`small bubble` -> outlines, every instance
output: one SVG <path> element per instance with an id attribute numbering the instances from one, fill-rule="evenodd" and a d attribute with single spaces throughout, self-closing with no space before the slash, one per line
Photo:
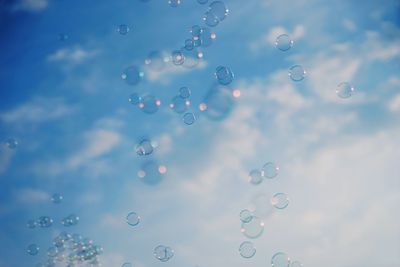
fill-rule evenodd
<path id="1" fill-rule="evenodd" d="M 173 51 L 171 55 L 173 64 L 176 65 L 181 65 L 183 64 L 185 59 L 184 55 L 181 50 L 177 50 Z"/>
<path id="2" fill-rule="evenodd" d="M 282 51 L 286 51 L 290 49 L 293 45 L 293 41 L 290 37 L 289 35 L 285 34 L 280 34 L 276 39 L 275 44 L 276 48 L 277 48 Z"/>
<path id="3" fill-rule="evenodd" d="M 251 184 L 255 185 L 259 185 L 263 180 L 262 172 L 260 170 L 256 169 L 255 169 L 251 171 L 250 172 L 248 176 L 248 180 Z"/>
<path id="4" fill-rule="evenodd" d="M 154 149 L 154 148 L 150 140 L 146 139 L 143 139 L 137 144 L 135 150 L 137 154 L 137 155 L 142 156 L 153 154 L 152 153 Z"/>
<path id="5" fill-rule="evenodd" d="M 346 82 L 342 82 L 337 86 L 336 91 L 337 96 L 343 99 L 350 98 L 353 94 L 355 90 L 354 88 L 350 83 Z"/>
<path id="6" fill-rule="evenodd" d="M 264 223 L 259 217 L 253 216 L 251 220 L 248 222 L 242 222 L 241 228 L 241 232 L 247 237 L 253 239 L 257 238 L 261 236 L 264 230 Z"/>
<path id="7" fill-rule="evenodd" d="M 289 204 L 289 199 L 287 195 L 283 193 L 276 193 L 271 199 L 271 203 L 275 208 L 280 209 L 285 209 Z"/>
<path id="8" fill-rule="evenodd" d="M 284 252 L 279 252 L 275 254 L 274 254 L 271 259 L 271 263 L 272 267 L 289 267 L 290 265 L 290 259 L 287 254 L 283 253 Z"/>
<path id="9" fill-rule="evenodd" d="M 170 108 L 174 111 L 179 114 L 183 113 L 188 109 L 190 105 L 190 101 L 184 98 L 183 98 L 179 95 L 180 96 L 175 96 L 172 100 L 170 106 Z"/>
<path id="10" fill-rule="evenodd" d="M 51 200 L 54 204 L 60 204 L 62 202 L 63 198 L 63 196 L 61 194 L 57 193 L 56 193 L 52 195 Z"/>
<path id="11" fill-rule="evenodd" d="M 15 149 L 17 148 L 19 144 L 17 140 L 13 138 L 8 138 L 5 142 L 6 146 L 10 149 Z"/>
<path id="12" fill-rule="evenodd" d="M 190 113 L 185 113 L 182 118 L 184 123 L 187 125 L 191 125 L 195 123 L 196 119 L 196 117 L 193 113 L 189 112 Z"/>
<path id="13" fill-rule="evenodd" d="M 30 244 L 27 248 L 27 253 L 30 255 L 34 256 L 38 254 L 40 248 L 35 244 Z"/>
<path id="14" fill-rule="evenodd" d="M 140 169 L 137 174 L 140 179 L 145 183 L 149 185 L 155 185 L 161 182 L 164 177 L 166 173 L 167 169 L 166 167 L 153 160 L 150 160 L 144 163 L 143 163 Z"/>
<path id="15" fill-rule="evenodd" d="M 177 7 L 181 4 L 181 0 L 168 0 L 168 4 L 172 7 Z"/>
<path id="16" fill-rule="evenodd" d="M 289 76 L 292 80 L 298 82 L 296 81 L 301 81 L 305 78 L 306 72 L 304 68 L 300 65 L 293 65 L 289 70 Z"/>
<path id="17" fill-rule="evenodd" d="M 279 166 L 272 162 L 266 162 L 268 163 L 264 164 L 261 171 L 262 171 L 262 175 L 263 177 L 271 179 L 276 177 L 278 175 L 279 171 Z"/>
<path id="18" fill-rule="evenodd" d="M 33 229 L 36 228 L 37 224 L 38 223 L 34 220 L 30 220 L 27 222 L 27 226 L 29 229 Z"/>
<path id="19" fill-rule="evenodd" d="M 254 256 L 256 252 L 256 248 L 255 248 L 253 243 L 248 241 L 244 241 L 246 242 L 241 243 L 239 248 L 239 252 L 242 257 L 245 258 L 250 258 Z"/>
<path id="20" fill-rule="evenodd" d="M 229 67 L 219 66 L 216 69 L 215 75 L 218 82 L 223 85 L 227 85 L 231 83 L 232 82 L 234 78 L 234 74 L 233 73 Z"/>
<path id="21" fill-rule="evenodd" d="M 142 97 L 137 93 L 132 93 L 129 97 L 128 101 L 132 104 L 132 105 L 137 106 L 141 103 L 142 99 Z"/>
<path id="22" fill-rule="evenodd" d="M 160 71 L 164 69 L 166 65 L 166 61 L 164 56 L 161 52 L 157 51 L 151 51 L 145 60 L 145 64 L 149 66 L 151 69 L 156 71 Z"/>
<path id="23" fill-rule="evenodd" d="M 38 226 L 42 228 L 47 228 L 52 226 L 53 222 L 53 221 L 50 217 L 46 216 L 43 216 L 39 217 L 39 218 L 37 222 Z"/>
<path id="24" fill-rule="evenodd" d="M 161 262 L 165 262 L 171 259 L 174 255 L 174 251 L 169 247 L 161 245 L 160 245 L 155 248 L 153 253 L 156 259 L 160 260 Z"/>
<path id="25" fill-rule="evenodd" d="M 145 113 L 149 114 L 153 114 L 157 112 L 158 111 L 161 104 L 160 100 L 155 97 L 156 96 L 150 95 L 146 95 L 142 97 L 142 101 L 139 105 L 139 108 Z"/>
<path id="26" fill-rule="evenodd" d="M 134 212 L 130 212 L 126 217 L 126 221 L 129 225 L 134 226 L 138 225 L 140 223 L 140 219 L 141 219 L 139 215 L 138 214 Z"/>
<path id="27" fill-rule="evenodd" d="M 60 33 L 58 37 L 59 40 L 62 41 L 66 41 L 70 38 L 69 37 L 68 35 L 64 33 Z"/>
<path id="28" fill-rule="evenodd" d="M 219 20 L 215 14 L 209 11 L 208 11 L 204 14 L 203 19 L 204 23 L 208 26 L 212 27 L 216 27 L 219 23 Z"/>
<path id="29" fill-rule="evenodd" d="M 179 93 L 180 97 L 181 97 L 185 99 L 189 98 L 191 95 L 191 90 L 187 87 L 182 87 L 179 89 Z"/>
<path id="30" fill-rule="evenodd" d="M 253 213 L 250 211 L 246 209 L 245 209 L 240 212 L 240 220 L 245 223 L 249 223 L 252 219 L 253 217 Z"/>
<path id="31" fill-rule="evenodd" d="M 63 226 L 68 227 L 73 226 L 78 224 L 80 218 L 76 215 L 75 214 L 71 214 L 67 216 L 68 217 L 63 218 L 61 222 Z"/>
<path id="32" fill-rule="evenodd" d="M 137 85 L 142 79 L 144 75 L 143 72 L 140 71 L 138 67 L 134 66 L 130 66 L 126 68 L 121 75 L 121 78 L 129 85 Z"/>
<path id="33" fill-rule="evenodd" d="M 118 26 L 117 31 L 118 33 L 122 35 L 126 35 L 130 30 L 129 26 L 126 25 L 126 24 L 122 24 Z"/>

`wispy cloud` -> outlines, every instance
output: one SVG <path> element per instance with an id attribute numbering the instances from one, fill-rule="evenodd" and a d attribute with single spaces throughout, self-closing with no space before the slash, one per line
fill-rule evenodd
<path id="1" fill-rule="evenodd" d="M 48 193 L 41 190 L 30 188 L 22 188 L 15 192 L 15 198 L 20 202 L 24 204 L 28 204 L 37 202 L 41 202 L 50 201 L 50 196 Z"/>
<path id="2" fill-rule="evenodd" d="M 75 46 L 75 47 L 66 48 L 62 48 L 49 55 L 48 58 L 47 58 L 49 62 L 60 62 L 65 63 L 71 65 L 81 64 L 97 55 L 100 52 L 97 50 L 86 50 L 79 46 Z"/>
<path id="3" fill-rule="evenodd" d="M 14 6 L 13 9 L 16 11 L 22 11 L 37 12 L 45 9 L 48 5 L 49 0 L 18 0 Z"/>

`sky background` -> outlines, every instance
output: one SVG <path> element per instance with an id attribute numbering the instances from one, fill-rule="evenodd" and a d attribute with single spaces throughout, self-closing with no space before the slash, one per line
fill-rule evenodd
<path id="1" fill-rule="evenodd" d="M 192 25 L 203 25 L 202 17 L 208 8 L 194 0 L 183 0 L 179 7 L 172 9 L 165 0 L 138 1 L 0 0 L 0 139 L 15 138 L 19 141 L 18 149 L 11 150 L 3 144 L 0 151 L 0 267 L 18 267 L 33 266 L 45 259 L 45 252 L 55 234 L 65 230 L 89 237 L 105 248 L 100 260 L 105 267 L 120 266 L 125 262 L 132 262 L 134 267 L 161 266 L 213 267 L 222 266 L 269 266 L 272 254 L 281 251 L 308 267 L 396 267 L 400 266 L 400 169 L 400 2 L 395 0 L 372 1 L 274 0 L 225 0 L 230 15 L 213 30 L 218 35 L 212 46 L 202 49 L 204 57 L 197 67 L 190 69 L 169 64 L 160 72 L 147 69 L 143 61 L 152 50 L 168 53 L 183 46 Z M 253 241 L 258 250 L 252 259 L 241 258 L 237 248 L 246 239 L 240 231 L 239 211 L 251 207 L 252 200 L 261 194 L 267 199 L 277 192 L 286 192 L 291 200 L 286 210 L 268 212 L 263 218 L 265 225 L 264 235 Z M 198 106 L 215 82 L 214 71 L 218 65 L 229 66 L 236 75 L 231 87 L 240 90 L 241 96 L 235 100 L 233 110 L 224 120 L 212 121 L 199 111 Z M 186 126 L 180 116 L 169 109 L 168 104 L 182 86 L 190 87 L 192 94 L 190 110 L 199 117 L 195 124 Z M 140 166 L 149 158 L 167 166 L 167 173 L 159 184 L 147 185 L 136 176 Z M 130 104 L 127 97 L 134 92 L 155 94 L 161 101 L 160 111 L 152 115 L 146 114 Z M 281 167 L 278 177 L 256 186 L 247 183 L 247 173 L 269 161 L 275 162 Z M 137 86 L 128 86 L 121 78 L 122 69 L 133 64 L 142 67 L 145 74 L 144 80 Z M 143 135 L 159 143 L 153 154 L 144 158 L 135 154 L 134 147 Z M 153 249 L 160 244 L 171 246 L 176 255 L 164 264 L 153 257 Z M 28 229 L 25 222 L 43 215 L 51 216 L 55 222 L 49 229 Z M 274 48 L 274 39 L 281 33 L 288 33 L 294 41 L 294 47 L 285 53 Z M 308 76 L 297 84 L 288 78 L 288 68 L 296 63 L 305 67 Z M 356 91 L 350 99 L 339 99 L 335 93 L 336 86 L 342 82 L 352 82 Z M 65 229 L 59 221 L 70 213 L 77 213 L 81 219 L 77 226 Z M 141 223 L 133 228 L 125 223 L 125 215 L 133 210 L 141 216 Z M 41 249 L 37 256 L 27 255 L 26 246 L 37 243 Z M 51 203 L 50 195 L 61 192 L 65 201 L 58 205 Z M 115 31 L 120 24 L 128 24 L 131 30 L 125 37 Z M 59 40 L 59 34 L 69 35 L 67 40 Z"/>

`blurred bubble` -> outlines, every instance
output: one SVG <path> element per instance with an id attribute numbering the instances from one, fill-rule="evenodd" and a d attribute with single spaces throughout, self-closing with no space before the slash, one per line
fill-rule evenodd
<path id="1" fill-rule="evenodd" d="M 74 214 L 71 214 L 67 216 L 68 217 L 63 218 L 61 222 L 63 226 L 68 227 L 72 226 L 77 225 L 79 221 L 79 217 L 78 216 Z"/>
<path id="2" fill-rule="evenodd" d="M 290 37 L 289 35 L 285 34 L 280 34 L 276 39 L 275 44 L 276 48 L 277 48 L 282 51 L 286 51 L 290 49 L 293 45 L 293 41 Z"/>
<path id="3" fill-rule="evenodd" d="M 171 259 L 174 255 L 174 251 L 169 247 L 161 245 L 158 245 L 154 250 L 154 256 L 159 260 L 162 262 L 165 262 Z"/>
<path id="4" fill-rule="evenodd" d="M 216 38 L 216 34 L 212 32 L 211 31 L 209 28 L 202 28 L 202 30 L 199 36 L 200 44 L 201 46 L 206 47 L 210 46 Z"/>
<path id="5" fill-rule="evenodd" d="M 285 209 L 289 204 L 289 199 L 287 195 L 283 193 L 276 193 L 271 199 L 271 203 L 275 208 L 280 209 Z"/>
<path id="6" fill-rule="evenodd" d="M 214 85 L 207 93 L 204 99 L 202 104 L 200 104 L 200 110 L 204 112 L 204 113 L 209 119 L 218 121 L 226 118 L 231 112 L 234 106 L 234 99 L 230 89 L 231 88 L 219 85 Z"/>
<path id="7" fill-rule="evenodd" d="M 182 87 L 179 89 L 179 93 L 180 97 L 181 97 L 185 99 L 189 98 L 191 95 L 191 90 L 187 87 Z"/>
<path id="8" fill-rule="evenodd" d="M 296 81 L 301 81 L 305 78 L 306 72 L 304 68 L 300 65 L 293 65 L 289 70 L 289 76 L 292 80 L 298 82 Z"/>
<path id="9" fill-rule="evenodd" d="M 263 177 L 271 179 L 276 177 L 278 175 L 279 171 L 279 166 L 272 162 L 266 162 L 268 163 L 264 164 L 261 171 L 262 171 L 262 175 Z"/>
<path id="10" fill-rule="evenodd" d="M 151 114 L 155 113 L 158 111 L 161 104 L 160 100 L 155 97 L 156 96 L 150 95 L 146 95 L 142 97 L 142 101 L 139 105 L 139 107 L 144 113 Z"/>
<path id="11" fill-rule="evenodd" d="M 190 32 L 192 35 L 192 37 L 200 36 L 200 35 L 202 32 L 202 27 L 201 27 L 198 25 L 193 25 L 190 31 Z"/>
<path id="12" fill-rule="evenodd" d="M 48 256 L 53 258 L 56 257 L 59 252 L 58 248 L 53 246 L 51 247 L 49 247 L 47 251 L 47 254 Z"/>
<path id="13" fill-rule="evenodd" d="M 208 0 L 198 0 L 196 1 L 200 4 L 204 4 L 208 3 Z"/>
<path id="14" fill-rule="evenodd" d="M 298 261 L 295 261 L 291 263 L 290 267 L 303 267 L 303 264 L 302 263 Z"/>
<path id="15" fill-rule="evenodd" d="M 263 180 L 262 172 L 260 170 L 256 169 L 252 170 L 251 170 L 248 176 L 248 179 L 251 184 L 255 185 L 259 185 Z"/>
<path id="16" fill-rule="evenodd" d="M 15 138 L 8 138 L 5 142 L 6 146 L 10 149 L 14 149 L 18 147 L 19 143 L 18 142 Z"/>
<path id="17" fill-rule="evenodd" d="M 135 150 L 137 154 L 137 155 L 142 156 L 149 155 L 153 152 L 154 148 L 150 140 L 146 139 L 143 139 L 137 144 Z"/>
<path id="18" fill-rule="evenodd" d="M 29 220 L 27 223 L 27 227 L 31 229 L 32 229 L 36 228 L 37 224 L 38 223 L 34 220 Z"/>
<path id="19" fill-rule="evenodd" d="M 157 184 L 161 182 L 164 176 L 167 171 L 166 167 L 153 160 L 149 161 L 148 161 L 143 164 L 138 172 L 138 177 L 145 183 L 149 185 L 153 185 Z"/>
<path id="20" fill-rule="evenodd" d="M 219 20 L 217 16 L 213 13 L 209 11 L 208 11 L 204 14 L 203 19 L 204 23 L 208 26 L 212 27 L 216 27 L 219 23 Z"/>
<path id="21" fill-rule="evenodd" d="M 223 1 L 214 1 L 209 5 L 209 9 L 208 12 L 212 13 L 219 21 L 223 21 L 226 17 L 228 15 L 229 11 Z"/>
<path id="22" fill-rule="evenodd" d="M 264 230 L 264 223 L 259 217 L 253 216 L 251 220 L 248 222 L 242 222 L 241 229 L 241 231 L 246 237 L 254 239 L 257 238 L 262 235 L 262 234 Z"/>
<path id="23" fill-rule="evenodd" d="M 231 83 L 232 82 L 234 78 L 234 74 L 233 73 L 229 67 L 219 66 L 216 69 L 215 75 L 218 82 L 219 83 L 223 85 L 227 85 Z"/>
<path id="24" fill-rule="evenodd" d="M 274 254 L 271 259 L 271 263 L 272 267 L 289 267 L 290 265 L 290 259 L 287 254 L 283 253 L 284 252 L 279 252 L 275 254 Z"/>
<path id="25" fill-rule="evenodd" d="M 117 31 L 118 33 L 122 35 L 126 35 L 130 30 L 129 26 L 126 25 L 126 24 L 122 24 L 118 26 Z"/>
<path id="26" fill-rule="evenodd" d="M 172 7 L 177 7 L 181 4 L 181 0 L 168 0 L 168 4 Z"/>
<path id="27" fill-rule="evenodd" d="M 62 202 L 63 198 L 63 196 L 62 195 L 58 193 L 54 193 L 51 198 L 51 201 L 56 204 L 60 204 Z"/>
<path id="28" fill-rule="evenodd" d="M 123 72 L 121 76 L 122 79 L 125 80 L 126 83 L 130 85 L 137 85 L 142 79 L 144 75 L 144 73 L 140 71 L 138 67 L 134 66 L 128 66 Z"/>
<path id="29" fill-rule="evenodd" d="M 355 90 L 353 86 L 350 83 L 346 82 L 342 82 L 337 86 L 336 91 L 337 96 L 344 99 L 348 98 L 352 96 Z"/>
<path id="30" fill-rule="evenodd" d="M 190 105 L 190 101 L 181 97 L 182 96 L 175 96 L 172 100 L 170 106 L 170 108 L 174 111 L 179 114 L 183 113 L 187 110 Z"/>
<path id="31" fill-rule="evenodd" d="M 125 263 L 120 267 L 133 267 L 133 265 L 131 263 L 127 262 Z"/>
<path id="32" fill-rule="evenodd" d="M 142 100 L 141 96 L 137 93 L 132 93 L 129 97 L 128 101 L 133 105 L 138 106 L 142 101 Z"/>
<path id="33" fill-rule="evenodd" d="M 247 223 L 251 221 L 253 216 L 253 213 L 250 211 L 246 209 L 245 209 L 240 212 L 240 220 L 243 222 Z"/>
<path id="34" fill-rule="evenodd" d="M 137 213 L 133 212 L 130 212 L 126 217 L 126 221 L 129 225 L 134 226 L 138 225 L 140 222 L 140 217 Z"/>
<path id="35" fill-rule="evenodd" d="M 163 70 L 166 65 L 166 59 L 161 52 L 157 51 L 151 51 L 145 60 L 145 64 L 151 69 L 156 71 L 160 71 Z"/>
<path id="36" fill-rule="evenodd" d="M 37 225 L 42 228 L 47 228 L 52 226 L 53 222 L 53 221 L 50 217 L 46 216 L 41 216 L 37 221 Z"/>
<path id="37" fill-rule="evenodd" d="M 58 37 L 59 40 L 62 41 L 66 41 L 70 38 L 69 37 L 68 35 L 64 33 L 60 33 Z"/>
<path id="38" fill-rule="evenodd" d="M 201 53 L 198 49 L 187 50 L 186 48 L 182 48 L 182 50 L 181 50 L 183 54 L 185 59 L 183 64 L 182 65 L 183 67 L 188 68 L 192 68 L 196 67 L 199 63 L 201 58 L 202 58 Z"/>
<path id="39" fill-rule="evenodd" d="M 28 254 L 33 256 L 38 254 L 39 250 L 39 247 L 35 244 L 30 244 L 27 248 L 27 252 Z"/>
<path id="40" fill-rule="evenodd" d="M 184 48 L 189 51 L 193 49 L 195 47 L 194 40 L 192 39 L 187 39 L 185 40 L 185 44 Z"/>
<path id="41" fill-rule="evenodd" d="M 190 125 L 194 124 L 196 120 L 196 116 L 193 113 L 189 112 L 184 114 L 182 119 L 183 121 L 186 125 Z"/>
<path id="42" fill-rule="evenodd" d="M 244 258 L 250 258 L 254 256 L 256 252 L 256 249 L 253 243 L 248 241 L 247 241 L 240 243 L 239 251 L 240 255 Z"/>
<path id="43" fill-rule="evenodd" d="M 171 55 L 173 64 L 176 65 L 181 65 L 183 64 L 185 59 L 184 55 L 181 50 L 177 50 L 173 51 Z"/>

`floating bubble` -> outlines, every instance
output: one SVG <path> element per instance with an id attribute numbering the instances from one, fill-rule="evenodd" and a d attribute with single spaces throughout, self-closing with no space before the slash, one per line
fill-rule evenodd
<path id="1" fill-rule="evenodd" d="M 36 228 L 37 224 L 38 223 L 34 220 L 29 220 L 27 223 L 27 227 L 31 229 L 32 229 Z"/>
<path id="2" fill-rule="evenodd" d="M 142 97 L 142 101 L 139 105 L 139 107 L 143 112 L 148 114 L 152 114 L 158 111 L 161 104 L 161 101 L 154 96 L 152 95 L 146 95 Z"/>
<path id="3" fill-rule="evenodd" d="M 253 216 L 251 220 L 248 222 L 242 222 L 241 228 L 241 232 L 247 237 L 253 239 L 257 238 L 262 235 L 262 234 L 264 230 L 264 223 L 259 217 Z"/>
<path id="4" fill-rule="evenodd" d="M 253 217 L 253 213 L 250 211 L 246 209 L 245 209 L 240 212 L 240 220 L 245 223 L 247 223 L 251 221 Z"/>
<path id="5" fill-rule="evenodd" d="M 63 218 L 61 222 L 63 226 L 68 227 L 72 226 L 77 225 L 79 221 L 79 217 L 78 216 L 74 214 L 71 214 L 67 216 L 68 217 Z"/>
<path id="6" fill-rule="evenodd" d="M 62 201 L 63 200 L 63 196 L 62 195 L 58 193 L 54 193 L 51 198 L 51 201 L 55 204 L 60 204 Z"/>
<path id="7" fill-rule="evenodd" d="M 129 26 L 126 25 L 126 24 L 122 24 L 118 26 L 117 31 L 118 33 L 122 35 L 126 35 L 130 30 Z"/>
<path id="8" fill-rule="evenodd" d="M 302 263 L 298 261 L 295 261 L 291 263 L 290 267 L 303 267 L 303 264 Z"/>
<path id="9" fill-rule="evenodd" d="M 187 110 L 190 105 L 190 101 L 181 97 L 182 96 L 175 96 L 172 100 L 170 106 L 170 108 L 174 111 L 179 114 L 183 113 Z"/>
<path id="10" fill-rule="evenodd" d="M 144 73 L 140 71 L 138 67 L 134 66 L 128 66 L 123 72 L 121 76 L 122 79 L 125 80 L 126 83 L 130 85 L 137 85 L 142 79 L 144 75 Z"/>
<path id="11" fill-rule="evenodd" d="M 133 267 L 132 263 L 127 262 L 123 264 L 122 265 L 121 267 Z"/>
<path id="12" fill-rule="evenodd" d="M 62 41 L 66 41 L 70 38 L 69 37 L 68 35 L 64 33 L 60 33 L 58 37 L 59 40 Z"/>
<path id="13" fill-rule="evenodd" d="M 204 99 L 202 104 L 200 104 L 200 108 L 209 119 L 218 121 L 226 118 L 231 112 L 234 106 L 234 99 L 231 92 L 230 88 L 224 86 L 216 85 L 211 88 L 206 95 Z"/>
<path id="14" fill-rule="evenodd" d="M 10 149 L 14 149 L 18 147 L 19 144 L 17 140 L 13 138 L 8 138 L 5 142 L 6 146 Z"/>
<path id="15" fill-rule="evenodd" d="M 287 195 L 283 193 L 276 193 L 271 199 L 271 203 L 275 208 L 280 209 L 285 209 L 289 204 L 289 199 Z"/>
<path id="16" fill-rule="evenodd" d="M 186 125 L 190 125 L 194 124 L 196 120 L 196 116 L 193 113 L 189 112 L 184 114 L 182 119 L 183 121 Z"/>
<path id="17" fill-rule="evenodd" d="M 181 0 L 168 0 L 168 4 L 172 7 L 177 7 L 181 4 Z"/>
<path id="18" fill-rule="evenodd" d="M 161 245 L 158 245 L 154 250 L 154 256 L 159 260 L 162 262 L 165 262 L 171 259 L 174 255 L 174 251 L 169 247 Z"/>
<path id="19" fill-rule="evenodd" d="M 298 82 L 296 81 L 301 81 L 305 78 L 306 72 L 304 68 L 300 65 L 293 65 L 289 70 L 289 76 L 292 80 Z"/>
<path id="20" fill-rule="evenodd" d="M 138 177 L 145 183 L 149 185 L 153 185 L 157 184 L 162 181 L 163 178 L 167 170 L 165 166 L 158 163 L 158 162 L 151 160 L 152 161 L 148 161 L 143 164 L 138 172 Z"/>
<path id="21" fill-rule="evenodd" d="M 134 226 L 138 225 L 140 222 L 140 216 L 136 213 L 134 212 L 130 212 L 126 217 L 126 221 L 129 225 Z"/>
<path id="22" fill-rule="evenodd" d="M 149 155 L 153 152 L 154 148 L 150 140 L 146 139 L 143 139 L 137 144 L 135 150 L 137 154 L 137 155 L 142 156 Z"/>
<path id="23" fill-rule="evenodd" d="M 39 250 L 39 247 L 35 244 L 30 244 L 27 248 L 27 252 L 28 254 L 33 256 L 38 254 Z"/>
<path id="24" fill-rule="evenodd" d="M 129 97 L 128 101 L 133 105 L 138 106 L 142 101 L 142 97 L 137 93 L 132 93 Z"/>
<path id="25" fill-rule="evenodd" d="M 280 34 L 276 39 L 275 44 L 276 48 L 277 48 L 282 51 L 286 51 L 290 49 L 293 45 L 293 41 L 290 37 L 289 35 L 285 34 Z"/>
<path id="26" fill-rule="evenodd" d="M 262 171 L 262 175 L 263 177 L 271 179 L 276 177 L 278 175 L 279 171 L 279 166 L 272 162 L 266 162 L 268 163 L 264 164 L 261 171 Z"/>
<path id="27" fill-rule="evenodd" d="M 204 4 L 208 3 L 208 0 L 198 0 L 196 1 L 200 4 Z"/>
<path id="28" fill-rule="evenodd" d="M 173 51 L 171 55 L 173 64 L 176 65 L 181 65 L 183 64 L 185 59 L 184 55 L 181 50 L 177 50 Z"/>
<path id="29" fill-rule="evenodd" d="M 185 59 L 183 64 L 182 65 L 183 67 L 188 68 L 192 68 L 196 67 L 199 63 L 201 58 L 202 58 L 202 53 L 197 49 L 187 50 L 186 48 L 182 48 L 181 50 L 183 54 Z"/>
<path id="30" fill-rule="evenodd" d="M 348 98 L 352 96 L 355 90 L 353 86 L 350 83 L 346 82 L 342 82 L 337 86 L 336 91 L 337 96 L 344 99 Z"/>
<path id="31" fill-rule="evenodd" d="M 48 258 L 49 257 L 53 258 L 56 257 L 58 255 L 59 251 L 57 247 L 51 246 L 53 247 L 49 247 L 47 251 Z"/>
<path id="32" fill-rule="evenodd" d="M 145 64 L 149 66 L 152 70 L 159 71 L 163 70 L 166 65 L 166 59 L 161 52 L 157 51 L 151 51 L 145 60 Z"/>
<path id="33" fill-rule="evenodd" d="M 209 46 L 213 43 L 216 38 L 216 34 L 212 32 L 211 31 L 209 28 L 202 28 L 201 34 L 199 35 L 200 45 L 204 47 L 208 47 Z"/>
<path id="34" fill-rule="evenodd" d="M 39 218 L 37 222 L 38 226 L 42 228 L 47 228 L 52 226 L 53 222 L 53 221 L 50 217 L 46 216 L 43 216 L 39 217 Z"/>
<path id="35" fill-rule="evenodd" d="M 203 28 L 198 25 L 193 25 L 190 31 L 190 32 L 192 35 L 192 37 L 200 36 L 201 32 L 202 34 L 202 30 Z"/>
<path id="36" fill-rule="evenodd" d="M 251 184 L 255 185 L 259 185 L 263 180 L 262 172 L 260 170 L 256 169 L 255 169 L 249 172 L 248 179 Z"/>
<path id="37" fill-rule="evenodd" d="M 229 11 L 223 1 L 213 1 L 209 6 L 209 11 L 207 12 L 211 12 L 219 21 L 223 21 L 226 17 L 228 15 Z"/>
<path id="38" fill-rule="evenodd" d="M 246 242 L 242 242 L 239 247 L 239 251 L 240 255 L 244 258 L 250 258 L 254 256 L 256 252 L 256 249 L 253 243 L 248 241 L 244 241 Z"/>
<path id="39" fill-rule="evenodd" d="M 289 267 L 290 263 L 290 259 L 287 254 L 286 254 L 282 252 L 277 252 L 279 253 L 274 254 L 271 259 L 271 263 L 272 267 Z"/>
<path id="40" fill-rule="evenodd" d="M 219 23 L 219 20 L 217 16 L 213 13 L 209 11 L 208 11 L 204 14 L 203 19 L 204 23 L 208 26 L 212 27 L 216 27 Z"/>
<path id="41" fill-rule="evenodd" d="M 216 69 L 215 75 L 218 82 L 219 83 L 223 85 L 227 85 L 231 83 L 232 82 L 234 78 L 234 74 L 233 73 L 229 67 L 219 66 Z"/>
<path id="42" fill-rule="evenodd" d="M 184 47 L 185 49 L 190 51 L 191 50 L 195 47 L 194 40 L 192 39 L 187 39 L 186 38 Z"/>
<path id="43" fill-rule="evenodd" d="M 191 90 L 187 87 L 182 87 L 179 89 L 179 93 L 180 97 L 186 99 L 190 97 L 191 95 Z"/>

